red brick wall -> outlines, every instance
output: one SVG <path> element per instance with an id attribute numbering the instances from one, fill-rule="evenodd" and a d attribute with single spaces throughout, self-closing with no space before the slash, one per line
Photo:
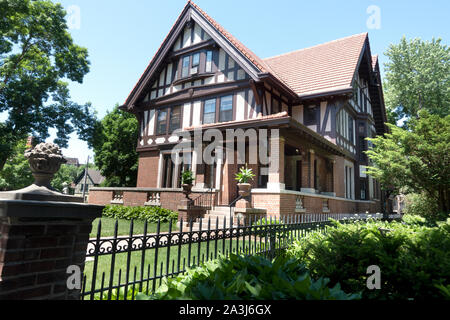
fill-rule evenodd
<path id="1" fill-rule="evenodd" d="M 136 192 L 124 191 L 123 194 L 123 205 L 126 206 L 142 206 L 147 200 L 147 192 Z"/>
<path id="2" fill-rule="evenodd" d="M 278 217 L 295 213 L 297 194 L 280 193 L 282 194 L 268 194 L 254 193 L 252 196 L 252 204 L 254 208 L 259 208 L 266 209 L 269 216 L 274 216 Z M 364 213 L 367 211 L 371 213 L 381 212 L 379 201 L 374 204 L 332 199 L 328 199 L 328 207 L 331 213 Z M 323 213 L 323 205 L 325 198 L 319 197 L 303 196 L 303 206 L 306 210 L 306 213 Z"/>
<path id="3" fill-rule="evenodd" d="M 161 207 L 175 211 L 177 211 L 177 207 L 180 205 L 181 201 L 185 197 L 182 191 L 161 191 L 160 194 L 160 199 Z M 143 206 L 147 200 L 147 191 L 123 191 L 123 206 Z M 105 205 L 109 205 L 112 199 L 113 191 L 90 190 L 89 203 L 94 204 Z M 202 195 L 206 193 L 193 192 L 190 197 L 194 199 L 200 195 Z M 217 195 L 213 194 L 212 198 L 214 202 Z"/>
<path id="4" fill-rule="evenodd" d="M 345 196 L 344 175 L 345 171 L 344 169 L 344 165 L 345 161 L 343 157 L 335 157 L 335 161 L 333 169 L 334 191 L 337 197 L 343 197 Z"/>
<path id="5" fill-rule="evenodd" d="M 88 198 L 88 202 L 91 204 L 105 205 L 110 204 L 111 201 L 113 197 L 113 191 L 102 191 L 90 190 Z"/>
<path id="6" fill-rule="evenodd" d="M 90 221 L 66 221 L 62 219 L 53 221 L 20 221 L 14 218 L 0 219 L 0 300 L 5 299 L 21 300 L 26 299 L 77 299 L 79 291 L 68 292 L 66 281 L 68 276 L 66 272 L 68 265 L 78 265 L 83 273 L 87 242 L 92 226 Z"/>
<path id="7" fill-rule="evenodd" d="M 139 162 L 137 183 L 137 187 L 144 187 L 153 188 L 157 187 L 157 182 L 159 162 L 159 150 L 151 151 L 141 152 L 139 155 Z"/>

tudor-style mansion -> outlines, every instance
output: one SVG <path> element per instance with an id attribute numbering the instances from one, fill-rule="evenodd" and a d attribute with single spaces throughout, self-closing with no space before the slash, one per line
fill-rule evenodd
<path id="1" fill-rule="evenodd" d="M 369 160 L 364 152 L 369 146 L 366 138 L 387 132 L 384 102 L 377 56 L 372 55 L 367 33 L 358 34 L 330 42 L 264 59 L 258 57 L 218 24 L 195 4 L 189 1 L 155 55 L 121 108 L 136 115 L 140 125 L 140 134 L 137 150 L 139 154 L 138 182 L 136 188 L 92 188 L 90 198 L 91 203 L 121 203 L 125 205 L 159 205 L 175 210 L 181 198 L 181 173 L 183 169 L 191 169 L 195 176 L 194 192 L 212 195 L 216 207 L 227 206 L 237 198 L 237 185 L 235 174 L 242 165 L 236 163 L 236 153 L 232 162 L 229 156 L 210 164 L 196 162 L 198 156 L 194 149 L 189 155 L 190 163 L 173 163 L 170 150 L 181 140 L 174 132 L 180 130 L 193 136 L 196 130 L 218 129 L 224 132 L 228 129 L 269 129 L 268 146 L 277 145 L 277 150 L 269 148 L 271 161 L 277 164 L 278 170 L 268 170 L 262 163 L 249 165 L 256 175 L 252 182 L 251 200 L 253 207 L 266 209 L 268 214 L 275 216 L 293 213 L 349 213 L 380 212 L 382 194 L 378 183 L 364 172 Z M 269 135 L 278 128 L 278 134 Z"/>

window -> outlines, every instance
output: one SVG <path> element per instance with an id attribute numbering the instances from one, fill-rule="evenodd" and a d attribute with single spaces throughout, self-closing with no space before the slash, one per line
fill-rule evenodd
<path id="1" fill-rule="evenodd" d="M 203 124 L 215 123 L 216 107 L 216 99 L 209 99 L 211 100 L 207 100 L 204 102 L 203 119 Z"/>
<path id="2" fill-rule="evenodd" d="M 311 125 L 316 124 L 316 107 L 314 106 L 310 106 L 305 108 L 304 123 L 306 125 Z"/>
<path id="3" fill-rule="evenodd" d="M 233 114 L 232 103 L 233 97 L 231 94 L 230 96 L 226 96 L 221 98 L 220 104 L 220 108 L 219 121 L 220 122 L 232 121 Z"/>
<path id="4" fill-rule="evenodd" d="M 187 56 L 182 59 L 182 71 L 181 76 L 183 77 L 187 77 L 189 74 L 189 68 L 190 60 L 190 56 Z"/>
<path id="5" fill-rule="evenodd" d="M 172 188 L 173 176 L 173 172 L 175 168 L 175 164 L 172 160 L 171 155 L 170 153 L 166 154 L 163 154 L 163 161 L 162 182 L 161 187 L 164 188 Z"/>
<path id="6" fill-rule="evenodd" d="M 181 106 L 176 106 L 178 107 L 174 107 L 171 109 L 170 122 L 170 129 L 169 127 L 170 132 L 172 132 L 180 128 L 181 120 Z"/>
<path id="7" fill-rule="evenodd" d="M 167 122 L 167 109 L 161 109 L 158 111 L 157 120 L 157 128 L 156 133 L 157 135 L 161 135 L 166 134 Z"/>
<path id="8" fill-rule="evenodd" d="M 360 179 L 360 199 L 362 200 L 366 200 L 366 179 Z"/>
<path id="9" fill-rule="evenodd" d="M 355 144 L 355 121 L 349 113 L 344 109 L 338 113 L 336 121 L 337 123 L 337 132 L 344 138 L 350 142 L 350 143 Z"/>
<path id="10" fill-rule="evenodd" d="M 344 178 L 345 192 L 345 198 L 352 199 L 354 199 L 354 194 L 353 196 L 354 189 L 354 185 L 353 181 L 354 177 L 354 171 L 352 166 L 346 165 L 345 166 L 345 174 Z"/>
<path id="11" fill-rule="evenodd" d="M 354 123 L 353 119 L 349 114 L 348 117 L 348 140 L 353 143 L 354 143 L 354 128 L 353 130 Z"/>
<path id="12" fill-rule="evenodd" d="M 211 72 L 212 70 L 212 51 L 207 51 L 206 53 L 206 57 L 205 72 Z"/>
<path id="13" fill-rule="evenodd" d="M 197 74 L 199 71 L 200 53 L 194 53 L 192 57 L 192 65 L 190 74 Z"/>

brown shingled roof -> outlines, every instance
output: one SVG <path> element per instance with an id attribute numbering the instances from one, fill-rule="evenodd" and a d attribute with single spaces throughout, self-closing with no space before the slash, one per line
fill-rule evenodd
<path id="1" fill-rule="evenodd" d="M 357 65 L 365 42 L 367 38 L 367 33 L 362 33 L 315 46 L 264 59 L 264 60 L 289 87 L 300 96 L 304 96 L 348 89 L 351 89 L 352 82 Z"/>

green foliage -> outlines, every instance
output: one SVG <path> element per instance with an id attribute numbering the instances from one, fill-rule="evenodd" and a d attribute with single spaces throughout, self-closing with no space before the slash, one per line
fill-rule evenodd
<path id="1" fill-rule="evenodd" d="M 444 118 L 421 111 L 419 119 L 411 120 L 412 129 L 409 131 L 390 124 L 391 133 L 371 139 L 374 145 L 372 149 L 366 152 L 375 165 L 368 167 L 367 172 L 379 181 L 384 188 L 391 186 L 396 192 L 413 193 L 424 193 L 432 201 L 436 201 L 440 212 L 450 212 L 450 114 Z"/>
<path id="2" fill-rule="evenodd" d="M 206 262 L 203 266 L 188 270 L 186 274 L 170 279 L 164 278 L 163 283 L 152 296 L 148 297 L 143 294 L 138 294 L 136 298 L 140 300 L 156 299 L 161 300 L 183 299 L 206 300 L 284 300 L 288 299 L 309 300 L 351 300 L 360 298 L 358 294 L 347 294 L 341 290 L 339 285 L 330 288 L 328 279 L 321 278 L 313 280 L 306 269 L 295 260 L 279 257 L 272 261 L 258 256 L 240 256 L 232 254 L 229 259 L 222 257 L 218 259 Z"/>
<path id="3" fill-rule="evenodd" d="M 137 181 L 138 155 L 136 151 L 136 146 L 138 138 L 138 123 L 136 117 L 132 114 L 119 110 L 117 105 L 112 112 L 107 114 L 97 125 L 93 141 L 93 147 L 95 155 L 95 163 L 103 175 L 106 179 L 102 185 L 110 187 L 135 187 Z"/>
<path id="4" fill-rule="evenodd" d="M 265 217 L 260 219 L 253 224 L 258 227 L 252 230 L 254 230 L 255 235 L 257 235 L 261 237 L 269 237 L 270 235 L 270 231 L 272 228 L 272 232 L 277 235 L 275 236 L 277 240 L 286 239 L 290 237 L 292 233 L 288 231 L 283 228 L 284 223 L 280 220 L 267 218 L 268 217 Z M 268 226 L 266 227 L 263 226 Z"/>
<path id="5" fill-rule="evenodd" d="M 190 170 L 186 170 L 182 172 L 181 178 L 181 182 L 182 184 L 186 184 L 191 185 L 193 182 L 195 178 L 192 171 Z"/>
<path id="6" fill-rule="evenodd" d="M 246 168 L 242 167 L 240 168 L 239 172 L 235 174 L 235 180 L 236 180 L 240 183 L 247 183 L 255 177 L 255 174 L 253 174 L 252 169 L 247 167 L 247 163 L 245 167 Z"/>
<path id="7" fill-rule="evenodd" d="M 433 39 L 430 41 L 423 41 L 419 39 L 406 40 L 404 36 L 399 44 L 391 45 L 385 54 L 389 58 L 389 62 L 385 64 L 386 80 L 384 84 L 385 94 L 385 99 L 390 122 L 395 125 L 398 120 L 405 118 L 415 118 L 418 114 L 418 110 L 423 109 L 427 110 L 432 114 L 444 117 L 450 114 L 450 90 L 448 85 L 450 81 L 450 49 L 441 43 L 441 39 Z"/>
<path id="8" fill-rule="evenodd" d="M 133 219 L 142 220 L 146 220 L 149 222 L 156 223 L 159 219 L 162 223 L 165 222 L 169 222 L 171 219 L 175 221 L 178 219 L 178 213 L 170 210 L 159 207 L 150 206 L 142 207 L 133 207 L 114 205 L 106 205 L 103 211 L 103 216 L 106 217 L 118 219 L 125 219 L 129 220 Z"/>
<path id="9" fill-rule="evenodd" d="M 382 299 L 419 299 L 442 298 L 442 294 L 436 286 L 448 286 L 450 282 L 450 219 L 433 227 L 429 227 L 422 217 L 409 217 L 406 221 L 389 223 L 380 221 L 362 222 L 357 222 L 346 224 L 335 223 L 334 227 L 328 228 L 326 234 L 312 233 L 296 242 L 287 253 L 287 257 L 296 258 L 309 269 L 313 277 L 327 277 L 331 279 L 331 284 L 340 283 L 344 291 L 353 292 L 363 292 L 363 298 Z M 366 285 L 367 275 L 367 268 L 372 265 L 379 265 L 381 272 L 381 290 L 369 290 Z"/>
<path id="10" fill-rule="evenodd" d="M 3 168 L 0 172 L 0 190 L 7 191 L 16 190 L 24 188 L 32 184 L 34 180 L 32 176 L 28 161 L 24 155 L 25 150 L 28 148 L 26 144 L 26 140 L 22 140 L 15 146 L 13 154 L 8 158 Z"/>
<path id="11" fill-rule="evenodd" d="M 445 220 L 446 217 L 448 217 L 448 213 L 439 212 L 439 208 L 438 204 L 436 200 L 429 197 L 424 193 L 420 194 L 412 193 L 405 196 L 405 206 L 404 211 L 406 215 L 422 216 L 429 220 Z"/>
<path id="12" fill-rule="evenodd" d="M 83 77 L 89 70 L 89 65 L 87 49 L 77 46 L 73 41 L 68 30 L 65 18 L 66 13 L 60 4 L 56 4 L 48 0 L 1 0 L 0 5 L 1 18 L 0 27 L 0 113 L 7 112 L 8 118 L 0 124 L 0 170 L 18 142 L 31 134 L 39 141 L 43 141 L 49 137 L 49 128 L 56 128 L 58 134 L 54 142 L 66 148 L 69 135 L 75 131 L 81 139 L 88 140 L 92 135 L 95 122 L 95 116 L 89 103 L 82 105 L 71 102 L 67 83 L 63 82 L 65 79 L 82 83 Z"/>
<path id="13" fill-rule="evenodd" d="M 75 166 L 71 165 L 62 164 L 59 170 L 54 176 L 53 181 L 52 179 L 51 185 L 54 189 L 60 192 L 64 191 L 63 190 L 63 184 L 67 182 L 69 189 L 71 184 L 78 176 L 84 169 L 79 168 Z"/>

